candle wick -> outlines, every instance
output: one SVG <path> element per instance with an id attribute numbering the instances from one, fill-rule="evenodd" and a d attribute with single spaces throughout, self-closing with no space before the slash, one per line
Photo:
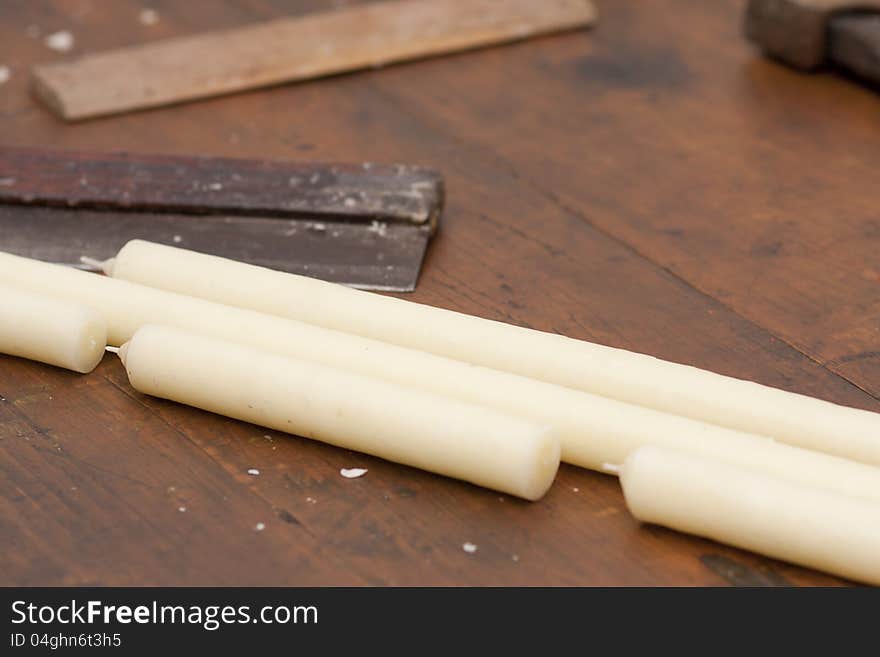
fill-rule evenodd
<path id="1" fill-rule="evenodd" d="M 621 472 L 621 466 L 616 464 L 608 463 L 602 463 L 602 470 L 609 473 L 617 475 Z"/>
<path id="2" fill-rule="evenodd" d="M 113 259 L 105 260 L 100 260 L 86 256 L 80 256 L 80 262 L 91 270 L 101 272 L 108 276 L 112 267 Z"/>

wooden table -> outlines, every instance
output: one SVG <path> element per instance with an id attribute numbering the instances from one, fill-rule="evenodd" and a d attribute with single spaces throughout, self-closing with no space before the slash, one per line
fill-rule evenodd
<path id="1" fill-rule="evenodd" d="M 261 157 L 421 163 L 442 169 L 448 180 L 449 206 L 414 300 L 630 349 L 858 407 L 880 411 L 880 94 L 829 74 L 803 76 L 760 58 L 740 35 L 742 0 L 604 0 L 596 30 L 72 126 L 56 120 L 26 94 L 26 68 L 59 57 L 30 34 L 69 29 L 79 53 L 321 8 L 331 3 L 247 0 L 182 3 L 151 0 L 161 19 L 154 27 L 139 23 L 140 2 L 17 1 L 0 7 L 0 63 L 12 67 L 13 78 L 0 89 L 1 140 L 4 144 Z M 626 512 L 616 479 L 566 465 L 546 499 L 532 505 L 452 480 L 143 396 L 130 389 L 121 366 L 111 357 L 88 377 L 8 357 L 0 357 L 0 585 L 621 585 L 838 584 L 840 580 L 662 529 L 638 525 Z M 342 467 L 369 467 L 367 476 L 351 481 L 338 475 Z M 464 541 L 479 545 L 474 555 L 462 551 Z"/>

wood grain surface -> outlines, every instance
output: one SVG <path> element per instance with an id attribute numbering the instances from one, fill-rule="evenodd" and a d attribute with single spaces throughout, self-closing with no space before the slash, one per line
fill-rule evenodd
<path id="1" fill-rule="evenodd" d="M 138 2 L 93 3 L 86 0 L 16 1 L 0 5 L 0 63 L 12 67 L 12 79 L 0 88 L 3 144 L 250 157 L 417 163 L 441 170 L 447 181 L 447 209 L 414 300 L 643 352 L 862 408 L 880 411 L 880 231 L 876 175 L 880 167 L 880 95 L 833 75 L 802 75 L 765 59 L 741 36 L 742 0 L 620 0 L 597 2 L 602 21 L 595 29 L 357 74 L 73 125 L 57 120 L 27 95 L 26 72 L 31 65 L 60 59 L 31 34 L 69 29 L 81 53 L 326 8 L 326 2 L 274 0 L 217 0 L 207 12 L 201 3 L 151 2 L 161 18 L 153 27 L 138 23 Z M 631 520 L 614 478 L 565 465 L 546 499 L 530 505 L 469 485 L 135 394 L 114 358 L 87 377 L 0 356 L 0 536 L 6 549 L 0 576 L 2 584 L 795 585 L 839 585 L 842 580 Z M 349 481 L 338 474 L 342 467 L 369 467 L 367 476 Z M 474 555 L 460 549 L 465 541 L 479 545 Z"/>

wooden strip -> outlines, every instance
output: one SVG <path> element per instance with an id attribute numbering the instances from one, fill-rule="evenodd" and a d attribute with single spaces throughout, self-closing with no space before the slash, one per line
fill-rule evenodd
<path id="1" fill-rule="evenodd" d="M 534 35 L 587 26 L 596 19 L 591 0 L 399 0 L 354 7 L 297 18 L 280 19 L 238 29 L 180 38 L 86 56 L 74 61 L 35 67 L 33 80 L 36 94 L 60 117 L 73 120 L 169 104 L 280 83 L 311 78 L 522 39 Z"/>
<path id="2" fill-rule="evenodd" d="M 376 221 L 435 225 L 443 205 L 443 182 L 440 173 L 418 167 L 399 165 L 305 163 L 225 158 L 112 153 L 106 154 L 14 148 L 0 148 L 0 203 L 196 214 L 217 214 L 315 219 L 334 218 L 350 221 Z"/>

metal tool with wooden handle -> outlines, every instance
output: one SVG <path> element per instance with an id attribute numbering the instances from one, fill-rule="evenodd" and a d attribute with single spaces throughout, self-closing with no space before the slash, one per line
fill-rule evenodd
<path id="1" fill-rule="evenodd" d="M 760 46 L 765 53 L 796 68 L 811 71 L 827 62 L 831 62 L 850 72 L 872 81 L 880 82 L 880 0 L 750 0 L 746 9 L 745 31 L 748 38 Z"/>

